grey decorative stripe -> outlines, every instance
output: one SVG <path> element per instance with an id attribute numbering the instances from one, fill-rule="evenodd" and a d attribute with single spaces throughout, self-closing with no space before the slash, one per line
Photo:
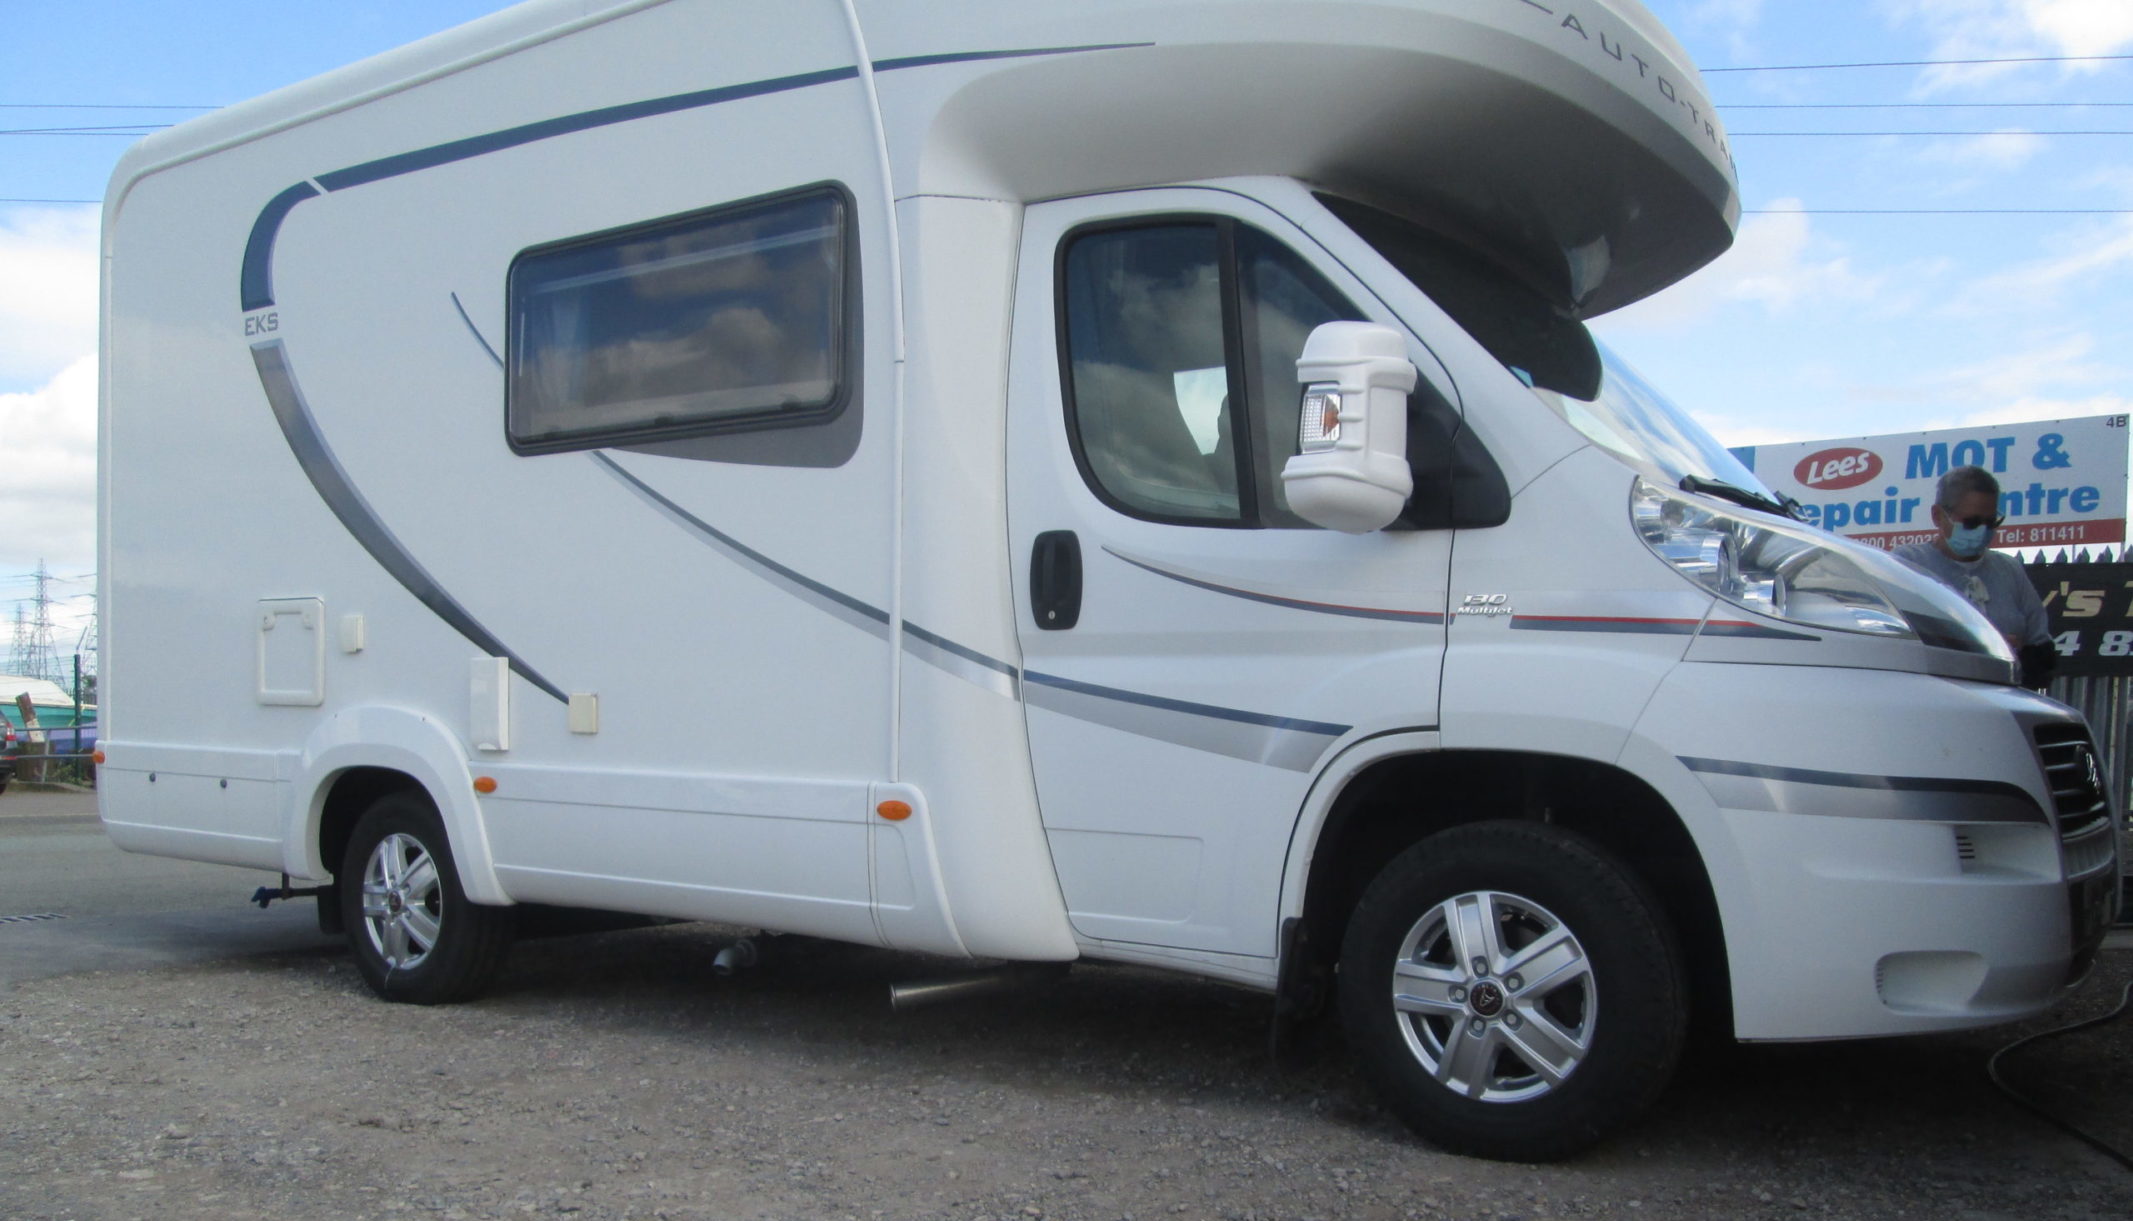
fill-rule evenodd
<path id="1" fill-rule="evenodd" d="M 1250 712 L 1128 691 L 1025 670 L 1024 677 L 1028 682 L 1155 708 L 1263 727 L 1337 737 L 1348 732 L 1351 726 Z"/>
<path id="2" fill-rule="evenodd" d="M 1150 41 L 1001 51 L 963 52 L 904 57 L 872 61 L 875 72 L 886 72 L 956 63 L 1033 57 L 1148 47 L 1156 45 Z"/>
<path id="3" fill-rule="evenodd" d="M 797 597 L 881 640 L 888 639 L 889 613 L 806 576 L 766 556 L 692 514 L 623 468 L 606 454 L 595 452 L 590 457 L 647 503 L 709 545 Z"/>
<path id="4" fill-rule="evenodd" d="M 1057 676 L 1017 671 L 1016 666 L 904 621 L 901 646 L 908 655 L 995 694 L 1143 736 L 1297 771 L 1308 771 L 1330 743 L 1348 731 L 1348 726 L 1236 710 L 1088 684 Z M 804 601 L 882 640 L 888 638 L 889 613 L 788 568 L 690 513 L 601 453 L 591 456 L 637 496 L 717 550 Z"/>
<path id="5" fill-rule="evenodd" d="M 1722 807 L 1836 817 L 1892 819 L 1944 823 L 2027 823 L 2049 825 L 2043 810 L 2029 794 L 2015 785 L 1997 781 L 1844 773 L 1684 756 L 1679 760 L 1695 773 Z"/>
<path id="6" fill-rule="evenodd" d="M 1009 699 L 1019 699 L 1021 695 L 1020 674 L 1014 666 L 921 628 L 905 620 L 903 650 L 912 656 L 965 681 Z"/>
<path id="7" fill-rule="evenodd" d="M 457 293 L 453 291 L 450 295 L 453 304 L 466 328 L 500 370 L 504 368 L 504 361 L 475 325 L 466 310 Z"/>
<path id="8" fill-rule="evenodd" d="M 429 169 L 552 138 L 621 123 L 858 78 L 857 66 L 834 68 L 644 100 L 553 118 L 398 154 L 319 175 L 314 181 L 327 192 L 337 191 Z M 241 306 L 246 312 L 274 305 L 271 283 L 272 248 L 280 226 L 295 205 L 321 192 L 308 182 L 289 187 L 271 200 L 255 221 L 246 249 L 241 280 Z M 952 63 L 1078 53 L 1152 45 L 1148 42 L 942 54 L 876 61 L 873 66 L 877 73 Z"/>
<path id="9" fill-rule="evenodd" d="M 1698 630 L 1701 620 L 1621 617 L 1592 617 L 1516 615 L 1508 626 L 1516 630 L 1673 635 L 1693 635 Z"/>
<path id="10" fill-rule="evenodd" d="M 241 267 L 241 309 L 248 312 L 274 305 L 271 279 L 273 250 L 278 231 L 286 216 L 297 204 L 321 193 L 307 181 L 289 187 L 272 198 L 257 217 L 248 239 Z"/>
<path id="11" fill-rule="evenodd" d="M 704 542 L 783 590 L 876 638 L 887 640 L 890 615 L 884 610 L 828 586 L 774 560 L 695 516 L 600 452 L 590 456 L 634 494 Z M 905 621 L 902 646 L 905 652 L 958 678 L 1010 699 L 1019 698 L 1019 676 L 1015 666 L 954 642 Z"/>
<path id="12" fill-rule="evenodd" d="M 857 67 L 841 67 L 622 104 L 539 121 L 391 156 L 317 176 L 317 182 L 331 192 L 421 171 L 560 136 L 650 117 L 858 78 Z"/>
<path id="13" fill-rule="evenodd" d="M 1197 588 L 1245 600 L 1292 609 L 1340 616 L 1439 625 L 1445 623 L 1443 612 L 1399 610 L 1358 607 L 1292 598 L 1221 585 L 1168 570 L 1126 555 L 1106 546 L 1102 550 L 1123 562 L 1153 574 Z"/>
<path id="14" fill-rule="evenodd" d="M 1309 772 L 1331 744 L 1351 727 L 1247 712 L 1148 695 L 1025 671 L 1023 690 L 1025 703 L 1085 721 L 1191 748 L 1298 772 Z"/>
<path id="15" fill-rule="evenodd" d="M 315 426 L 292 371 L 282 340 L 271 340 L 251 347 L 260 381 L 290 449 L 318 493 L 347 531 L 391 576 L 454 629 L 491 656 L 507 659 L 513 672 L 559 701 L 568 702 L 566 692 L 530 667 L 452 598 L 390 531 L 352 483 Z"/>
<path id="16" fill-rule="evenodd" d="M 1015 666 L 905 621 L 901 647 L 911 656 L 991 692 L 1088 721 L 1194 748 L 1298 771 L 1308 771 L 1330 743 L 1348 731 L 1348 726 L 1250 712 L 1121 690 L 1033 672 L 1018 673 Z M 696 517 L 601 453 L 590 455 L 636 495 L 716 549 L 804 601 L 883 640 L 888 637 L 889 614 L 789 568 Z"/>

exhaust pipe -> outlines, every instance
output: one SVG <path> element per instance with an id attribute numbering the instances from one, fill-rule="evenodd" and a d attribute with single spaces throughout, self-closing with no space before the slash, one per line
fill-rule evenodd
<path id="1" fill-rule="evenodd" d="M 1072 965 L 1064 962 L 1012 964 L 969 972 L 949 978 L 915 981 L 889 985 L 889 998 L 892 1010 L 905 1011 L 927 1005 L 1009 990 L 1018 985 L 1051 981 L 1065 976 Z"/>
<path id="2" fill-rule="evenodd" d="M 740 970 L 755 966 L 759 960 L 759 952 L 754 940 L 743 938 L 720 950 L 714 958 L 712 968 L 715 974 L 721 977 L 730 977 Z"/>

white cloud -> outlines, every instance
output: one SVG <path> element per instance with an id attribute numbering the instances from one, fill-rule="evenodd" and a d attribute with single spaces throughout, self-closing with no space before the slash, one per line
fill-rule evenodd
<path id="1" fill-rule="evenodd" d="M 1764 0 L 1701 0 L 1691 10 L 1692 20 L 1741 26 L 1753 26 L 1760 18 Z"/>
<path id="2" fill-rule="evenodd" d="M 2069 330 L 2015 338 L 1964 364 L 1938 364 L 1922 349 L 1913 360 L 1889 367 L 1890 380 L 1845 381 L 1831 387 L 1829 397 L 1889 423 L 1840 431 L 1872 433 L 1937 429 L 2116 414 L 2133 414 L 2133 399 L 2121 391 L 2133 380 L 2133 369 L 2117 362 L 2093 333 Z M 1841 435 L 1839 431 L 1824 431 L 1819 436 Z"/>
<path id="3" fill-rule="evenodd" d="M 2099 55 L 2115 53 L 2133 43 L 2133 6 L 2122 0 L 2023 0 L 2021 6 L 2031 25 L 2065 55 Z"/>
<path id="4" fill-rule="evenodd" d="M 2123 201 L 2133 201 L 2133 166 L 2107 165 L 2092 169 L 2073 184 L 2081 188 L 2105 192 L 2114 198 Z"/>
<path id="5" fill-rule="evenodd" d="M 9 573 L 26 571 L 40 560 L 48 561 L 56 572 L 85 572 L 94 567 L 96 511 L 96 465 L 97 369 L 94 355 L 78 357 L 37 391 L 0 394 L 0 525 L 0 564 Z"/>
<path id="6" fill-rule="evenodd" d="M 2035 133 L 2013 130 L 2002 130 L 1991 134 L 1930 144 L 1919 155 L 1921 161 L 1977 170 L 2005 172 L 2020 168 L 2045 148 L 2046 140 Z"/>
<path id="7" fill-rule="evenodd" d="M 0 387 L 41 385 L 96 347 L 98 280 L 98 208 L 92 207 L 0 209 Z"/>
<path id="8" fill-rule="evenodd" d="M 1699 0 L 1688 12 L 1689 23 L 1699 27 L 1721 31 L 1726 35 L 1733 55 L 1738 58 L 1750 57 L 1751 44 L 1749 36 L 1761 21 L 1764 0 Z"/>
<path id="9" fill-rule="evenodd" d="M 1882 8 L 1897 26 L 1917 29 L 1928 37 L 1929 59 L 1970 59 L 2036 56 L 2095 56 L 2115 54 L 2133 45 L 2133 5 L 2123 0 L 1882 0 Z M 2020 70 L 2021 65 L 1956 65 L 1926 70 L 1921 83 L 1926 91 L 1972 83 Z M 2099 72 L 2105 64 L 2076 62 L 2055 66 L 2064 75 Z"/>
<path id="10" fill-rule="evenodd" d="M 1999 352 L 1969 364 L 1951 368 L 1896 391 L 1901 398 L 1935 406 L 1931 418 L 1920 418 L 1911 428 L 1930 429 L 2133 413 L 2133 398 L 2117 391 L 2128 382 L 2128 369 L 2094 358 L 2099 345 L 2093 334 L 2079 332 L 2038 338 L 2026 346 Z"/>
<path id="11" fill-rule="evenodd" d="M 2102 226 L 2085 226 L 2062 243 L 2067 252 L 2027 263 L 1977 280 L 1957 297 L 1950 308 L 1961 313 L 2003 312 L 2013 305 L 2032 308 L 2055 304 L 2066 290 L 2099 275 L 2120 271 L 2133 262 L 2133 217 L 2122 217 Z"/>
<path id="12" fill-rule="evenodd" d="M 1811 428 L 1785 427 L 1692 409 L 1689 413 L 1720 443 L 1729 447 L 1772 445 L 1819 439 L 1826 434 Z"/>
<path id="13" fill-rule="evenodd" d="M 2046 420 L 2073 419 L 2105 415 L 2133 415 L 2133 397 L 2106 393 L 2077 398 L 2067 398 L 2029 395 L 1974 413 L 1955 422 L 1956 426 L 1975 426 Z"/>
<path id="14" fill-rule="evenodd" d="M 2045 340 L 2025 349 L 1998 354 L 1978 362 L 1945 371 L 1937 380 L 1959 396 L 1984 403 L 1995 403 L 2033 398 L 2046 387 L 2085 387 L 2120 379 L 2121 371 L 2088 359 L 2097 347 L 2093 335 L 2083 332 Z"/>
<path id="15" fill-rule="evenodd" d="M 1732 250 L 1677 285 L 1611 316 L 1610 325 L 1631 329 L 1674 329 L 1706 319 L 1715 309 L 1727 304 L 1753 304 L 1772 314 L 1785 314 L 1801 307 L 1841 302 L 1857 305 L 1872 301 L 1882 289 L 1881 279 L 1856 272 L 1842 248 L 1816 234 L 1798 199 L 1779 199 L 1769 206 L 1775 210 L 1745 217 Z"/>

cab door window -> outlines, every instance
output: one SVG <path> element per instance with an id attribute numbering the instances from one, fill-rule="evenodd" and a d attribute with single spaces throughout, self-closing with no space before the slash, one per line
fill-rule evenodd
<path id="1" fill-rule="evenodd" d="M 1238 524 L 1244 519 L 1235 456 L 1230 362 L 1225 332 L 1220 234 L 1213 224 L 1193 223 L 1093 232 L 1069 239 L 1064 261 L 1068 402 L 1082 472 L 1101 497 L 1126 513 L 1161 520 Z"/>
<path id="2" fill-rule="evenodd" d="M 1223 218 L 1166 218 L 1083 228 L 1065 238 L 1059 265 L 1064 389 L 1076 460 L 1093 491 L 1114 509 L 1150 520 L 1213 526 L 1302 526 L 1283 501 L 1278 472 L 1296 448 L 1297 387 L 1294 363 L 1309 332 L 1322 321 L 1363 317 L 1302 260 L 1263 233 Z"/>

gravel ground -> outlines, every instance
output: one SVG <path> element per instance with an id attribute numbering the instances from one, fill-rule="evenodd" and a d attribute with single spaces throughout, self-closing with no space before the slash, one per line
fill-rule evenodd
<path id="1" fill-rule="evenodd" d="M 1301 1067 L 1278 1072 L 1266 1057 L 1267 999 L 1228 988 L 1136 969 L 1086 966 L 1060 981 L 898 1014 L 886 1007 L 885 984 L 939 972 L 938 962 L 797 938 L 770 939 L 762 966 L 729 979 L 709 970 L 731 930 L 676 926 L 522 942 L 493 996 L 466 1006 L 422 1009 L 373 1001 L 342 953 L 288 954 L 153 971 L 38 980 L 0 997 L 0 1217 L 21 1221 L 262 1216 L 305 1218 L 835 1219 L 1479 1218 L 1485 1221 L 1554 1217 L 2125 1218 L 2133 1214 L 2133 1175 L 2009 1105 L 1983 1080 L 1982 1062 L 2012 1031 L 1873 1043 L 1746 1048 L 1698 1054 L 1651 1119 L 1600 1151 L 1566 1165 L 1526 1168 L 1443 1155 L 1403 1133 L 1353 1078 L 1336 1043 L 1323 1038 Z M 2009 1073 L 2127 1148 L 2133 1142 L 2133 1018 L 2018 1052 Z M 2105 1012 L 2133 972 L 2133 951 L 2114 950 L 2057 1019 Z"/>

